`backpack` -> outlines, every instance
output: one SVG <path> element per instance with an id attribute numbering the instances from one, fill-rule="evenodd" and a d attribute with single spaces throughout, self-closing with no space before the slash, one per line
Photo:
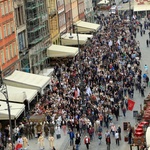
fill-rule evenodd
<path id="1" fill-rule="evenodd" d="M 102 132 L 102 127 L 100 126 L 99 125 L 98 132 Z"/>
<path id="2" fill-rule="evenodd" d="M 102 139 L 102 133 L 100 131 L 98 134 L 98 139 L 102 140 L 100 139 Z"/>
<path id="3" fill-rule="evenodd" d="M 107 136 L 106 141 L 107 144 L 110 144 L 111 143 L 110 138 L 111 137 Z"/>

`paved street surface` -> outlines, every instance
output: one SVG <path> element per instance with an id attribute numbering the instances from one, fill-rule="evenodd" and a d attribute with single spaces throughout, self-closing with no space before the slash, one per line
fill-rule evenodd
<path id="1" fill-rule="evenodd" d="M 116 121 L 116 120 L 114 117 L 113 122 L 117 125 L 115 126 L 120 125 L 122 129 L 122 139 L 120 142 L 120 146 L 116 146 L 116 144 L 114 138 L 111 134 L 111 145 L 110 149 L 113 150 L 129 150 L 129 146 L 128 143 L 124 142 L 124 136 L 127 135 L 127 134 L 126 130 L 124 133 L 123 128 L 123 122 L 130 122 L 133 127 L 136 123 L 136 119 L 134 118 L 133 117 L 133 112 L 131 111 L 127 111 L 126 118 L 122 117 L 122 113 L 120 110 L 120 113 L 121 117 L 119 117 L 119 121 Z M 141 64 L 141 68 L 143 71 L 144 73 L 144 65 L 147 64 L 150 69 L 150 58 L 149 60 L 150 52 L 150 48 L 147 48 L 146 43 L 146 39 L 148 39 L 148 30 L 147 30 L 145 35 L 142 36 L 142 38 L 138 32 L 137 35 L 137 41 L 140 41 L 140 46 L 142 54 Z M 55 139 L 55 146 L 56 150 L 72 150 L 73 148 L 69 146 L 69 135 L 65 135 L 65 137 L 62 132 L 61 137 L 61 139 Z M 91 141 L 90 148 L 90 150 L 97 150 L 102 149 L 100 150 L 105 150 L 107 149 L 104 136 L 103 137 L 101 145 L 98 145 L 98 140 L 97 136 L 95 136 L 93 141 Z M 134 110 L 140 110 L 140 104 L 144 105 L 143 104 L 143 102 L 144 98 L 142 98 L 138 91 L 135 90 L 134 96 L 133 100 L 134 99 L 136 103 L 135 104 Z M 29 141 L 29 149 L 27 150 L 37 150 L 39 149 L 36 137 L 35 139 Z M 45 138 L 45 150 L 50 150 L 49 145 L 48 139 Z M 86 150 L 86 148 L 83 141 L 83 137 L 81 142 L 80 149 L 81 150 Z M 145 91 L 145 96 L 147 96 L 149 94 L 150 90 L 149 86 Z M 106 129 L 107 128 L 103 128 L 103 134 L 105 133 Z M 150 75 L 150 72 L 149 73 Z"/>

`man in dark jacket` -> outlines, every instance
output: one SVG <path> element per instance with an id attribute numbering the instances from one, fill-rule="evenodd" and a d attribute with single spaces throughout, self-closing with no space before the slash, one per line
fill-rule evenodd
<path id="1" fill-rule="evenodd" d="M 79 150 L 80 141 L 80 137 L 78 136 L 77 135 L 75 140 L 76 150 Z"/>

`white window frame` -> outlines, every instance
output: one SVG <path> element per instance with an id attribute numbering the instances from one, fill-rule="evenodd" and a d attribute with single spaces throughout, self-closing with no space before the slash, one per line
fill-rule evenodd
<path id="1" fill-rule="evenodd" d="M 7 30 L 8 36 L 11 34 L 10 29 L 10 24 L 8 22 L 7 26 Z"/>
<path id="2" fill-rule="evenodd" d="M 8 14 L 8 5 L 7 1 L 4 2 L 5 8 L 5 14 Z"/>
<path id="3" fill-rule="evenodd" d="M 8 12 L 11 12 L 11 2 L 12 1 L 8 0 Z"/>
<path id="4" fill-rule="evenodd" d="M 9 45 L 9 49 L 10 59 L 14 58 L 13 57 L 12 46 L 12 44 Z"/>
<path id="5" fill-rule="evenodd" d="M 15 22 L 11 21 L 11 33 L 15 32 L 14 31 L 14 23 Z"/>
<path id="6" fill-rule="evenodd" d="M 9 58 L 9 47 L 7 45 L 6 50 L 6 61 L 7 61 L 11 60 Z"/>
<path id="7" fill-rule="evenodd" d="M 14 47 L 14 56 L 18 55 L 17 54 L 16 42 L 13 43 Z"/>
<path id="8" fill-rule="evenodd" d="M 4 34 L 4 38 L 7 37 L 7 30 L 6 23 L 3 27 Z"/>
<path id="9" fill-rule="evenodd" d="M 5 11 L 4 4 L 2 1 L 1 6 L 1 13 L 3 17 L 5 15 Z"/>
<path id="10" fill-rule="evenodd" d="M 2 38 L 2 31 L 0 26 L 0 41 Z"/>
<path id="11" fill-rule="evenodd" d="M 0 49 L 1 53 L 1 57 L 2 61 L 1 60 L 2 65 L 5 64 L 5 60 L 3 48 L 1 51 Z"/>

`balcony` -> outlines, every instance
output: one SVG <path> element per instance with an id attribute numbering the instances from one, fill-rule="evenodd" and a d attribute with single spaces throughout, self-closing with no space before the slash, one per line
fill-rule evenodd
<path id="1" fill-rule="evenodd" d="M 30 55 L 33 56 L 38 55 L 39 54 L 48 48 L 46 47 L 42 47 L 44 48 L 41 48 L 37 51 Z"/>
<path id="2" fill-rule="evenodd" d="M 56 9 L 52 9 L 54 10 L 50 10 L 49 16 L 53 16 L 56 15 L 56 11 L 57 13 Z"/>
<path id="3" fill-rule="evenodd" d="M 31 18 L 27 18 L 27 21 L 32 22 L 36 21 L 36 20 L 41 18 L 41 16 L 39 15 L 33 15 L 31 13 L 29 17 Z"/>
<path id="4" fill-rule="evenodd" d="M 48 60 L 48 57 L 43 57 L 42 59 L 34 64 L 33 65 L 34 67 L 37 66 L 41 65 L 47 58 Z"/>
<path id="5" fill-rule="evenodd" d="M 30 3 L 32 4 L 28 3 L 27 5 L 29 5 L 25 8 L 28 10 L 32 10 L 37 8 L 43 5 L 43 3 Z"/>
<path id="6" fill-rule="evenodd" d="M 40 25 L 42 26 L 38 26 L 34 28 L 33 27 L 31 31 L 30 29 L 32 28 L 30 26 L 30 28 L 28 32 L 29 33 L 33 33 L 38 31 L 39 30 L 40 30 L 46 26 L 44 25 Z"/>
<path id="7" fill-rule="evenodd" d="M 43 37 L 41 36 L 39 36 L 30 41 L 29 42 L 30 45 L 34 45 L 38 43 L 43 40 Z"/>

